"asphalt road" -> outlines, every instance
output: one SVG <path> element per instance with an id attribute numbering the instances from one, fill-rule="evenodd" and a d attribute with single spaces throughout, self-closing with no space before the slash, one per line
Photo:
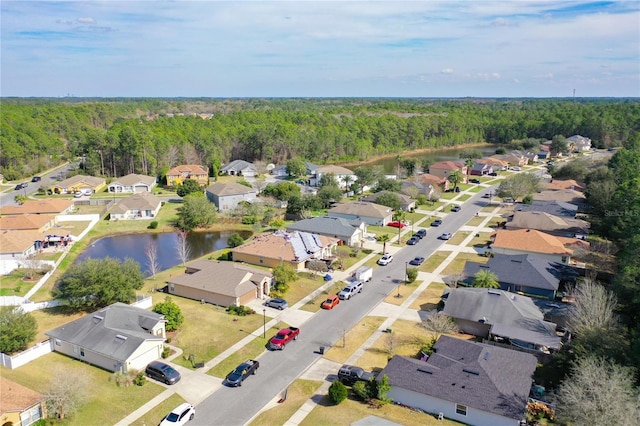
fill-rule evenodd
<path id="1" fill-rule="evenodd" d="M 48 187 L 54 183 L 59 172 L 69 170 L 67 164 L 65 164 L 49 171 L 41 175 L 41 181 L 37 182 L 32 182 L 28 180 L 21 181 L 29 183 L 27 187 L 19 190 L 11 189 L 0 196 L 0 207 L 17 205 L 15 198 L 16 195 L 23 195 L 28 196 L 35 193 L 42 186 Z"/>
<path id="2" fill-rule="evenodd" d="M 329 347 L 341 339 L 343 333 L 351 328 L 364 317 L 389 294 L 396 290 L 398 285 L 404 281 L 406 262 L 417 256 L 428 257 L 445 242 L 438 239 L 439 235 L 445 232 L 455 232 L 475 215 L 489 201 L 480 197 L 489 190 L 484 190 L 467 201 L 460 212 L 447 214 L 440 227 L 429 227 L 430 221 L 423 223 L 428 235 L 414 246 L 407 246 L 396 254 L 391 264 L 375 268 L 372 280 L 365 284 L 365 289 L 350 300 L 341 302 L 337 307 L 330 311 L 321 310 L 302 325 L 299 339 L 288 344 L 283 351 L 267 352 L 259 358 L 260 366 L 257 374 L 247 379 L 242 387 L 234 388 L 222 387 L 196 407 L 197 416 L 192 423 L 196 425 L 243 425 L 248 421 L 316 361 L 320 357 L 319 346 Z"/>

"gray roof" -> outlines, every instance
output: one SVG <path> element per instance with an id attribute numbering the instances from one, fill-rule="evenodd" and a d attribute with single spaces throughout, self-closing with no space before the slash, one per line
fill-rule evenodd
<path id="1" fill-rule="evenodd" d="M 317 217 L 301 220 L 292 224 L 287 227 L 287 231 L 299 231 L 319 234 L 333 236 L 344 239 L 351 238 L 355 233 L 359 232 L 359 227 L 363 221 L 355 220 L 349 220 L 342 218 L 335 218 L 324 216 L 326 217 Z"/>
<path id="2" fill-rule="evenodd" d="M 150 193 L 142 192 L 120 200 L 112 209 L 112 213 L 117 213 L 122 214 L 132 210 L 155 210 L 163 202 L 160 198 Z"/>
<path id="3" fill-rule="evenodd" d="M 253 193 L 257 193 L 255 189 L 233 182 L 224 183 L 220 182 L 217 182 L 213 184 L 206 188 L 206 192 L 213 194 L 219 197 L 224 196 L 237 195 Z"/>
<path id="4" fill-rule="evenodd" d="M 253 164 L 243 160 L 235 160 L 231 162 L 222 167 L 221 172 L 237 171 L 241 171 L 246 169 L 248 168 L 255 171 L 255 167 Z"/>
<path id="5" fill-rule="evenodd" d="M 117 179 L 110 184 L 110 186 L 117 184 L 124 186 L 132 186 L 141 183 L 151 186 L 156 182 L 156 178 L 152 176 L 149 176 L 137 174 L 130 174 L 125 176 L 124 176 Z"/>
<path id="6" fill-rule="evenodd" d="M 535 200 L 530 204 L 518 203 L 515 207 L 515 211 L 521 211 L 525 212 L 532 211 L 542 212 L 561 217 L 575 217 L 578 209 L 577 205 L 555 200 Z"/>
<path id="7" fill-rule="evenodd" d="M 450 290 L 446 299 L 443 313 L 455 319 L 462 319 L 475 322 L 480 321 L 491 325 L 490 333 L 511 339 L 521 340 L 536 345 L 541 345 L 556 349 L 561 346 L 561 339 L 555 334 L 556 324 L 544 321 L 544 315 L 530 298 L 516 294 L 494 289 L 478 288 L 456 288 Z"/>
<path id="8" fill-rule="evenodd" d="M 564 278 L 566 270 L 560 263 L 549 261 L 543 257 L 534 254 L 510 255 L 496 253 L 486 264 L 471 262 L 466 262 L 463 273 L 465 277 L 473 277 L 479 270 L 488 270 L 497 275 L 499 282 L 508 285 L 520 285 L 535 288 L 557 291 L 560 280 Z"/>
<path id="9" fill-rule="evenodd" d="M 266 271 L 252 268 L 233 262 L 226 262 L 206 260 L 196 260 L 186 264 L 188 273 L 171 278 L 167 282 L 171 284 L 177 284 L 186 287 L 201 289 L 210 292 L 233 297 L 239 297 L 251 291 L 266 277 L 271 277 L 272 275 Z"/>
<path id="10" fill-rule="evenodd" d="M 90 351 L 124 362 L 136 351 L 143 342 L 148 340 L 157 341 L 165 340 L 160 336 L 155 336 L 149 332 L 155 325 L 164 320 L 164 316 L 150 311 L 121 303 L 116 303 L 45 333 L 49 337 L 67 342 L 84 348 Z"/>
<path id="11" fill-rule="evenodd" d="M 522 419 L 528 399 L 533 374 L 537 361 L 533 355 L 513 350 L 486 345 L 445 336 L 441 336 L 434 346 L 434 352 L 426 362 L 411 358 L 395 355 L 377 377 L 387 375 L 390 385 L 466 406 L 479 410 L 518 420 Z"/>
<path id="12" fill-rule="evenodd" d="M 555 233 L 562 233 L 568 236 L 579 235 L 587 235 L 589 232 L 589 223 L 583 220 L 567 217 L 558 216 L 544 212 L 536 211 L 515 211 L 511 220 L 507 222 L 506 229 L 533 229 Z"/>

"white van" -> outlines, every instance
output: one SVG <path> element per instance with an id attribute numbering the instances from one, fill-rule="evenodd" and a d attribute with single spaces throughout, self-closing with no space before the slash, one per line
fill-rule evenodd
<path id="1" fill-rule="evenodd" d="M 348 300 L 356 294 L 362 292 L 363 286 L 363 281 L 354 281 L 349 284 L 341 291 L 338 293 L 338 297 L 342 300 Z"/>

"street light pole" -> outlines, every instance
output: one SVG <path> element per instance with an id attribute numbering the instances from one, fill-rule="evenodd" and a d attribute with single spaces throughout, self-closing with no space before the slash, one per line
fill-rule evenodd
<path id="1" fill-rule="evenodd" d="M 266 338 L 266 309 L 263 309 L 263 338 Z"/>

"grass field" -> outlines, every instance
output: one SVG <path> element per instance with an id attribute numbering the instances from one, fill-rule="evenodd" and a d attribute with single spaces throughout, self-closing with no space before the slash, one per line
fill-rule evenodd
<path id="1" fill-rule="evenodd" d="M 174 394 L 154 407 L 144 415 L 134 421 L 130 426 L 138 426 L 157 425 L 163 420 L 165 416 L 182 403 L 187 402 L 179 394 Z M 202 419 L 195 417 L 193 421 L 197 422 Z"/>
<path id="2" fill-rule="evenodd" d="M 448 242 L 448 244 L 457 245 L 461 244 L 466 237 L 471 233 L 467 232 L 459 231 L 460 232 L 456 232 Z"/>
<path id="3" fill-rule="evenodd" d="M 416 282 L 409 284 L 400 283 L 384 300 L 387 303 L 395 305 L 402 305 L 406 300 L 406 298 L 410 296 L 423 281 L 416 281 Z M 399 293 L 400 297 L 397 297 Z"/>
<path id="4" fill-rule="evenodd" d="M 490 232 L 479 232 L 481 233 L 474 234 L 474 236 L 472 240 L 466 245 L 469 247 L 475 247 L 479 248 L 484 247 L 490 242 L 490 238 L 491 234 Z"/>
<path id="5" fill-rule="evenodd" d="M 466 201 L 472 197 L 472 195 L 468 194 L 462 194 L 455 200 L 461 202 L 462 202 Z"/>
<path id="6" fill-rule="evenodd" d="M 456 257 L 442 272 L 443 275 L 453 275 L 461 273 L 463 271 L 465 262 L 470 261 L 480 263 L 484 263 L 488 262 L 489 258 L 473 253 L 459 253 Z"/>
<path id="7" fill-rule="evenodd" d="M 452 253 L 448 251 L 437 251 L 430 256 L 420 267 L 420 270 L 424 272 L 432 272 Z"/>
<path id="8" fill-rule="evenodd" d="M 324 356 L 327 359 L 340 363 L 345 363 L 350 356 L 378 329 L 385 319 L 382 317 L 368 316 L 363 319 L 345 334 L 344 339 L 345 346 L 343 344 L 343 340 L 339 339 L 337 343 L 328 350 Z"/>
<path id="9" fill-rule="evenodd" d="M 296 379 L 287 389 L 287 398 L 285 402 L 261 413 L 248 425 L 253 426 L 265 426 L 284 425 L 289 419 L 307 400 L 313 396 L 316 391 L 322 384 L 322 382 L 302 379 Z"/>
<path id="10" fill-rule="evenodd" d="M 439 302 L 443 291 L 447 287 L 444 283 L 438 282 L 431 282 L 428 286 L 412 303 L 409 308 L 428 312 L 434 310 Z"/>

